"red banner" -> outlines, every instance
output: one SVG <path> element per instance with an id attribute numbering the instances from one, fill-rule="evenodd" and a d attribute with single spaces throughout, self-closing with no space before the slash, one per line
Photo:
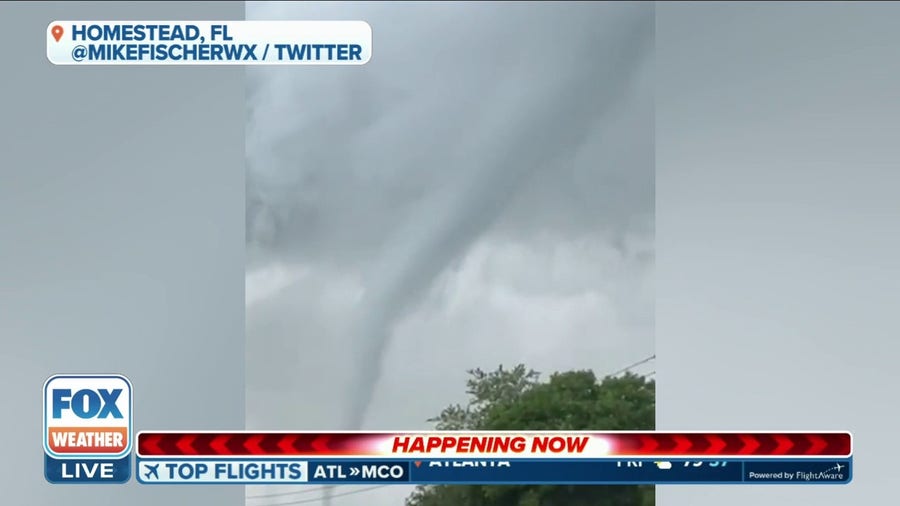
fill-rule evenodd
<path id="1" fill-rule="evenodd" d="M 433 432 L 399 433 L 374 432 L 141 432 L 137 438 L 137 454 L 142 457 L 215 456 L 294 456 L 359 458 L 382 457 L 409 458 L 582 458 L 723 457 L 844 457 L 852 455 L 852 435 L 847 432 L 783 432 L 779 433 L 737 432 Z"/>

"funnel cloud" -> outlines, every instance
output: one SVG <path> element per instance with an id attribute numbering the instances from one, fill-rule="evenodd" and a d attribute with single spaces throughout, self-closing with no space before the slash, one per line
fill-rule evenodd
<path id="1" fill-rule="evenodd" d="M 652 353 L 653 179 L 652 4 L 596 3 L 509 3 L 297 4 L 247 3 L 247 19 L 364 19 L 373 26 L 374 58 L 364 67 L 256 67 L 248 70 L 247 186 L 248 422 L 256 428 L 335 429 L 416 429 L 448 403 L 460 400 L 466 368 L 523 362 L 546 372 L 583 366 L 607 373 Z M 401 503 L 402 492 L 395 489 L 341 497 L 341 504 Z"/>

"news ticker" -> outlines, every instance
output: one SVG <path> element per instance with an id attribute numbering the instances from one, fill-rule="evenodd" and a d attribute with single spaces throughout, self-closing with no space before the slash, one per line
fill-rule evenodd
<path id="1" fill-rule="evenodd" d="M 591 431 L 518 431 L 418 432 L 251 432 L 189 432 L 156 431 L 137 434 L 136 453 L 141 457 L 249 456 L 283 457 L 292 456 L 356 458 L 490 458 L 512 459 L 535 458 L 551 459 L 646 458 L 710 458 L 731 457 L 739 459 L 758 457 L 787 458 L 822 457 L 850 457 L 852 453 L 852 436 L 847 432 L 690 432 L 630 431 L 603 432 Z"/>
<path id="2" fill-rule="evenodd" d="M 53 21 L 46 27 L 47 58 L 54 65 L 365 65 L 372 56 L 372 29 L 365 21 L 103 21 Z"/>
<path id="3" fill-rule="evenodd" d="M 352 484 L 356 483 L 403 484 L 479 483 L 484 484 L 542 483 L 571 484 L 690 483 L 823 483 L 837 484 L 850 482 L 852 463 L 852 435 L 847 432 L 667 432 L 657 431 L 377 432 L 257 432 L 251 431 L 209 432 L 144 431 L 134 435 L 132 383 L 121 374 L 89 375 L 53 375 L 44 385 L 44 428 L 45 478 L 52 483 L 126 483 L 135 475 L 138 482 L 148 484 Z"/>
<path id="4" fill-rule="evenodd" d="M 852 480 L 852 459 L 833 459 L 779 460 L 763 459 L 726 461 L 644 460 L 627 461 L 582 459 L 578 460 L 549 459 L 535 460 L 479 460 L 337 459 L 137 459 L 137 481 L 143 484 L 324 485 L 394 484 L 403 485 L 473 484 L 496 485 L 552 484 L 561 485 L 710 484 L 845 484 Z"/>

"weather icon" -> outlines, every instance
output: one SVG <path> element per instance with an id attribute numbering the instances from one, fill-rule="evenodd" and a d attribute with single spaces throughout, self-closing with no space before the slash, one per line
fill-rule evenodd
<path id="1" fill-rule="evenodd" d="M 657 469 L 666 470 L 672 469 L 672 463 L 667 461 L 658 461 L 654 464 L 659 468 Z"/>

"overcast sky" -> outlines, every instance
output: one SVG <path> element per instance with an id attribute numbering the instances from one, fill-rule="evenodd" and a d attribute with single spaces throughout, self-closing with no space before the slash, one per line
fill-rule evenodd
<path id="1" fill-rule="evenodd" d="M 248 121 L 247 421 L 251 429 L 420 429 L 447 404 L 463 400 L 465 369 L 523 362 L 542 372 L 587 367 L 604 374 L 653 354 L 653 161 L 652 4 L 414 4 L 301 4 L 248 2 L 247 19 L 360 19 L 370 22 L 374 35 L 373 58 L 364 68 L 258 67 L 249 68 Z M 408 490 L 387 488 L 334 499 L 334 506 L 376 505 L 399 506 Z M 314 493 L 248 501 L 259 506 L 315 498 Z M 277 487 L 249 489 L 248 495 L 286 491 Z"/>

